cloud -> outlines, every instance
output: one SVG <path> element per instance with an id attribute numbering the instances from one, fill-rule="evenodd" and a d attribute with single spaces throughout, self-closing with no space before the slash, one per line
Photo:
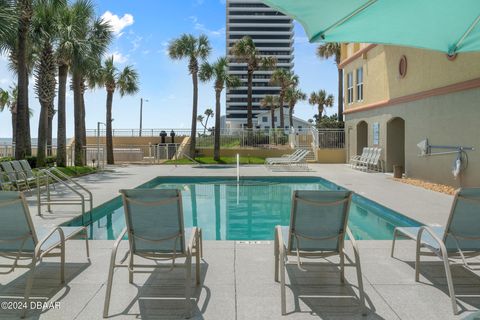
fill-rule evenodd
<path id="1" fill-rule="evenodd" d="M 217 37 L 224 36 L 226 31 L 225 27 L 219 28 L 221 29 L 213 30 L 208 28 L 203 24 L 199 22 L 197 17 L 195 16 L 190 16 L 189 18 L 194 25 L 194 29 L 208 35 L 213 37 Z"/>
<path id="2" fill-rule="evenodd" d="M 109 11 L 107 11 L 100 17 L 103 19 L 108 22 L 109 22 L 112 27 L 113 33 L 119 37 L 123 35 L 122 30 L 127 27 L 131 25 L 133 25 L 134 21 L 133 15 L 127 13 L 120 17 L 116 15 Z"/>
<path id="3" fill-rule="evenodd" d="M 0 85 L 4 85 L 8 83 L 9 83 L 9 79 L 5 78 L 0 78 Z"/>

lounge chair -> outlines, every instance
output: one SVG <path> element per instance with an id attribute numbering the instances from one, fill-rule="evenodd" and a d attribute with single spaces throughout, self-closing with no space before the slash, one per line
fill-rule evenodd
<path id="1" fill-rule="evenodd" d="M 63 284 L 65 280 L 65 241 L 82 233 L 85 234 L 87 257 L 89 256 L 88 240 L 85 227 L 56 227 L 52 229 L 34 228 L 31 218 L 27 203 L 22 193 L 15 191 L 2 191 L 0 194 L 0 256 L 9 260 L 13 260 L 12 264 L 0 264 L 0 269 L 8 269 L 0 273 L 7 274 L 12 272 L 17 268 L 25 268 L 30 269 L 26 284 L 24 296 L 25 301 L 28 305 L 34 278 L 34 274 L 36 266 L 44 257 L 60 257 L 61 262 L 60 269 L 60 279 Z M 20 262 L 24 260 L 32 260 L 27 265 Z M 26 315 L 26 310 L 24 310 L 22 317 Z"/>
<path id="2" fill-rule="evenodd" d="M 448 220 L 445 227 L 433 227 L 429 226 L 413 227 L 398 227 L 394 229 L 394 236 L 392 244 L 391 255 L 393 258 L 395 245 L 395 241 L 398 236 L 404 236 L 416 241 L 416 251 L 415 280 L 419 282 L 420 266 L 420 257 L 423 255 L 435 255 L 443 260 L 452 307 L 454 315 L 458 313 L 458 309 L 450 267 L 450 259 L 461 259 L 461 263 L 466 267 L 472 269 L 467 262 L 467 258 L 480 255 L 480 188 L 465 188 L 457 191 L 455 195 Z M 430 252 L 421 251 L 422 247 L 428 249 Z"/>
<path id="3" fill-rule="evenodd" d="M 382 149 L 380 148 L 373 148 L 373 151 L 371 155 L 367 160 L 360 164 L 360 168 L 363 169 L 368 172 L 370 170 L 381 172 L 383 170 L 382 167 L 382 163 L 380 159 L 382 151 Z"/>
<path id="4" fill-rule="evenodd" d="M 281 314 L 286 315 L 285 271 L 289 256 L 295 256 L 298 267 L 303 270 L 301 258 L 323 258 L 335 255 L 340 255 L 340 281 L 344 283 L 345 250 L 344 249 L 345 236 L 347 234 L 352 244 L 356 262 L 351 265 L 356 266 L 360 301 L 362 308 L 362 314 L 366 315 L 366 309 L 359 253 L 355 240 L 347 225 L 349 208 L 351 202 L 352 192 L 348 191 L 294 191 L 292 199 L 292 207 L 289 227 L 283 226 L 275 226 L 275 246 L 274 250 L 275 262 L 275 281 L 278 281 L 280 272 L 281 294 Z"/>
<path id="5" fill-rule="evenodd" d="M 17 174 L 12 165 L 9 161 L 5 161 L 0 164 L 12 185 L 18 190 L 22 190 L 29 189 L 29 186 L 25 179 Z"/>
<path id="6" fill-rule="evenodd" d="M 308 165 L 306 160 L 306 156 L 311 152 L 308 150 L 301 150 L 303 151 L 291 159 L 289 158 L 284 160 L 280 159 L 273 161 L 270 163 L 270 167 L 272 171 L 291 171 L 300 170 L 304 171 L 307 170 L 308 172 Z"/>
<path id="7" fill-rule="evenodd" d="M 48 177 L 43 173 L 39 171 L 34 174 L 32 169 L 28 161 L 26 160 L 19 160 L 20 164 L 25 174 L 28 179 L 35 179 L 36 183 L 38 183 L 42 185 L 46 184 L 47 182 Z M 53 188 L 55 188 L 55 184 L 53 184 Z"/>
<path id="8" fill-rule="evenodd" d="M 11 190 L 12 186 L 11 182 L 8 180 L 8 176 L 0 167 L 0 190 L 2 190 L 6 191 Z"/>
<path id="9" fill-rule="evenodd" d="M 365 147 L 364 147 L 362 151 L 362 154 L 353 156 L 350 158 L 350 162 L 349 162 L 351 167 L 353 168 L 355 163 L 361 159 L 367 157 L 367 154 L 371 152 L 371 148 Z"/>
<path id="10" fill-rule="evenodd" d="M 283 161 L 287 160 L 288 159 L 292 159 L 300 154 L 305 150 L 303 149 L 297 149 L 291 154 L 285 154 L 281 157 L 274 157 L 266 158 L 265 163 L 267 165 L 278 160 Z"/>
<path id="11" fill-rule="evenodd" d="M 181 192 L 175 189 L 151 189 L 145 190 L 138 189 L 134 190 L 121 190 L 124 205 L 126 226 L 117 239 L 112 250 L 104 306 L 103 317 L 108 317 L 109 306 L 112 288 L 114 269 L 120 267 L 127 267 L 129 271 L 129 282 L 133 284 L 133 273 L 153 272 L 136 270 L 142 268 L 153 268 L 168 267 L 173 268 L 178 265 L 176 258 L 186 258 L 184 265 L 186 269 L 185 294 L 186 302 L 185 306 L 187 317 L 191 316 L 191 279 L 192 255 L 196 260 L 196 285 L 200 284 L 200 260 L 202 248 L 202 240 L 201 229 L 196 227 L 190 228 L 184 228 Z M 118 247 L 125 234 L 128 234 L 129 250 L 129 259 L 128 264 L 123 264 L 127 257 L 126 255 L 117 265 L 116 258 Z M 157 264 L 135 264 L 134 257 L 143 258 L 155 261 Z M 172 260 L 169 264 L 159 263 L 166 260 Z"/>
<path id="12" fill-rule="evenodd" d="M 291 156 L 274 158 L 270 158 L 268 162 L 267 161 L 267 165 L 271 166 L 279 164 L 287 164 L 289 163 L 298 161 L 305 158 L 309 151 L 305 149 L 299 149 L 301 150 L 297 153 Z"/>
<path id="13" fill-rule="evenodd" d="M 29 189 L 32 185 L 36 185 L 37 180 L 36 178 L 31 171 L 28 175 L 26 171 L 25 171 L 23 167 L 19 161 L 15 160 L 10 162 L 13 168 L 17 174 L 18 179 L 23 179 L 26 184 L 27 184 Z"/>

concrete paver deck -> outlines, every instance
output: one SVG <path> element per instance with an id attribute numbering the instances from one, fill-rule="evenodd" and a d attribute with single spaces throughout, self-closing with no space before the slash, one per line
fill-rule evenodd
<path id="1" fill-rule="evenodd" d="M 340 285 L 338 269 L 324 261 L 320 266 L 307 264 L 308 272 L 300 271 L 295 264 L 287 267 L 287 317 L 280 316 L 280 285 L 274 281 L 273 242 L 204 241 L 204 258 L 201 263 L 202 283 L 195 291 L 194 319 L 449 319 L 462 319 L 480 308 L 480 279 L 478 273 L 459 266 L 452 267 L 457 295 L 467 295 L 457 298 L 463 312 L 457 317 L 452 314 L 442 263 L 437 259 L 425 258 L 419 284 L 414 281 L 414 242 L 400 240 L 394 258 L 390 257 L 390 241 L 359 241 L 362 268 L 369 312 L 367 317 L 361 317 L 358 301 L 357 281 L 354 268 L 346 268 L 346 285 Z M 61 308 L 29 313 L 30 319 L 100 319 L 102 314 L 105 286 L 112 241 L 91 241 L 91 261 L 87 262 L 83 241 L 73 240 L 67 243 L 66 284 L 60 286 L 58 258 L 45 259 L 37 269 L 33 291 L 35 299 L 59 302 Z M 371 174 L 354 171 L 343 165 L 311 165 L 312 172 L 272 173 L 262 166 L 241 167 L 241 176 L 282 175 L 296 175 L 319 176 L 350 189 L 421 222 L 444 224 L 447 218 L 452 197 L 394 181 L 384 174 Z M 134 284 L 129 284 L 127 270 L 121 269 L 115 273 L 110 315 L 112 319 L 183 319 L 183 268 L 177 268 L 170 272 L 165 271 L 135 275 Z M 94 206 L 98 205 L 118 195 L 118 189 L 135 187 L 157 176 L 235 175 L 235 168 L 200 169 L 189 166 L 129 166 L 114 168 L 110 171 L 80 178 L 81 182 L 94 192 Z M 17 301 L 22 297 L 26 279 L 25 269 L 6 275 L 0 275 L 0 301 Z M 46 213 L 40 218 L 32 206 L 35 225 L 55 226 L 79 214 L 75 207 L 54 207 L 54 214 Z M 0 309 L 0 319 L 18 319 L 18 311 Z M 122 243 L 120 257 L 126 250 L 126 243 Z M 350 244 L 346 249 L 351 252 Z"/>

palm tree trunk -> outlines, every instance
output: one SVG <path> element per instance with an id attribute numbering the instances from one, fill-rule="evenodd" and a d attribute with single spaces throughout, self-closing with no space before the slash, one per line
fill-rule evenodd
<path id="1" fill-rule="evenodd" d="M 284 96 L 283 89 L 279 97 L 280 115 L 280 122 L 281 132 L 284 132 L 285 127 L 284 110 Z"/>
<path id="2" fill-rule="evenodd" d="M 63 64 L 58 67 L 59 80 L 58 101 L 58 113 L 57 144 L 57 166 L 61 167 L 65 167 L 67 162 L 66 151 L 66 90 L 68 71 L 68 65 Z"/>
<path id="3" fill-rule="evenodd" d="M 107 91 L 106 113 L 106 137 L 107 159 L 107 164 L 113 165 L 114 163 L 113 143 L 112 128 L 112 113 L 113 95 L 113 91 Z"/>
<path id="4" fill-rule="evenodd" d="M 289 125 L 291 131 L 293 127 L 293 114 L 294 106 L 289 106 Z"/>
<path id="5" fill-rule="evenodd" d="M 82 142 L 85 147 L 87 145 L 86 130 L 86 116 L 85 99 L 84 95 L 85 93 L 86 87 L 84 78 L 82 76 L 81 87 L 81 100 L 82 118 L 81 122 L 82 128 Z"/>
<path id="6" fill-rule="evenodd" d="M 31 156 L 32 154 L 31 132 L 30 125 L 30 118 L 29 97 L 28 93 L 29 83 L 29 78 L 28 69 L 27 72 L 27 76 L 26 74 L 27 80 L 27 87 L 26 102 L 26 106 L 25 113 L 26 111 L 25 121 L 25 125 L 26 131 L 25 129 L 26 137 L 26 156 Z"/>
<path id="7" fill-rule="evenodd" d="M 253 70 L 248 70 L 247 77 L 248 75 L 248 81 L 247 88 L 248 86 L 247 101 L 247 128 L 252 130 L 253 126 L 253 115 L 252 111 L 253 107 L 253 96 L 252 98 L 253 92 Z"/>
<path id="8" fill-rule="evenodd" d="M 78 72 L 74 70 L 72 82 L 73 80 L 74 104 L 74 143 L 75 147 L 74 154 L 75 159 L 74 160 L 75 166 L 83 166 L 85 163 L 85 159 L 83 151 L 82 126 L 82 106 L 81 83 L 81 76 Z"/>
<path id="9" fill-rule="evenodd" d="M 47 137 L 48 117 L 48 110 L 49 106 L 47 102 L 43 101 L 40 101 L 41 108 L 40 112 L 39 121 L 38 131 L 37 154 L 37 167 L 42 168 L 40 167 L 45 167 Z"/>
<path id="10" fill-rule="evenodd" d="M 338 121 L 343 121 L 343 70 L 339 68 L 338 71 Z"/>
<path id="11" fill-rule="evenodd" d="M 220 119 L 221 105 L 220 101 L 221 97 L 221 90 L 217 89 L 216 90 L 216 98 L 215 125 L 214 146 L 214 160 L 219 162 L 220 158 L 220 136 L 221 132 L 220 127 L 221 117 Z"/>
<path id="12" fill-rule="evenodd" d="M 54 109 L 53 102 L 51 103 L 49 107 L 48 113 L 47 130 L 47 156 L 52 156 L 52 152 L 53 148 L 52 143 L 53 145 L 53 125 Z"/>
<path id="13" fill-rule="evenodd" d="M 198 76 L 197 72 L 193 72 L 192 74 L 193 90 L 193 96 L 192 117 L 191 131 L 190 144 L 190 156 L 195 159 L 196 151 L 196 132 L 197 120 L 198 98 Z"/>
<path id="14" fill-rule="evenodd" d="M 27 100 L 28 92 L 28 81 L 27 58 L 27 45 L 28 31 L 31 19 L 32 5 L 31 0 L 19 0 L 18 2 L 20 19 L 19 20 L 17 39 L 17 79 L 18 83 L 17 110 L 15 144 L 15 159 L 24 159 L 28 152 L 27 130 L 26 125 L 28 117 L 28 104 Z"/>
<path id="15" fill-rule="evenodd" d="M 12 130 L 12 144 L 15 145 L 16 131 L 16 125 L 17 117 L 16 112 L 11 112 Z"/>

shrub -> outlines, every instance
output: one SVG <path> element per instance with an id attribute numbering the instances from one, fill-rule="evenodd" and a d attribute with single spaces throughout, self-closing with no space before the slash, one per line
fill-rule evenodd
<path id="1" fill-rule="evenodd" d="M 11 161 L 15 160 L 14 159 L 13 157 L 0 157 L 0 162 Z"/>

